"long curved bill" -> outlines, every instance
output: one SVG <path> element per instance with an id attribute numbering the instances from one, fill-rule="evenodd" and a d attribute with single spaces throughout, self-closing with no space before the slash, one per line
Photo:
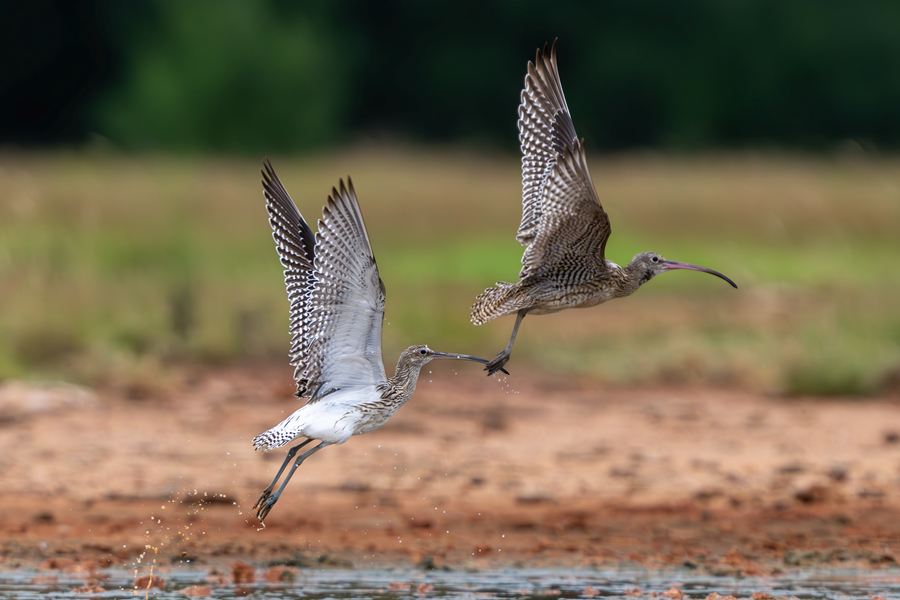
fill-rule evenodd
<path id="1" fill-rule="evenodd" d="M 482 358 L 469 355 L 450 353 L 445 353 L 433 351 L 434 359 L 455 359 L 468 360 L 481 363 L 482 364 L 487 364 L 491 361 Z M 510 374 L 506 370 L 501 368 L 500 370 L 506 374 Z"/>
<path id="2" fill-rule="evenodd" d="M 699 271 L 714 275 L 726 281 L 735 288 L 739 287 L 729 278 L 721 273 L 711 269 L 677 261 L 666 260 L 665 263 L 667 267 L 667 270 L 678 270 L 678 269 Z"/>

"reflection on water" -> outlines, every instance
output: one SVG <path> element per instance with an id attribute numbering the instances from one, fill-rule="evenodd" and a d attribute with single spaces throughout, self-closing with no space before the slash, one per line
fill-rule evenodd
<path id="1" fill-rule="evenodd" d="M 646 573 L 642 572 L 526 570 L 480 571 L 336 570 L 300 570 L 293 582 L 280 584 L 261 582 L 243 585 L 214 586 L 208 598 L 295 598 L 318 599 L 344 598 L 365 599 L 432 598 L 475 599 L 514 598 L 550 600 L 557 598 L 617 598 L 704 599 L 710 594 L 760 600 L 771 598 L 828 599 L 843 600 L 854 598 L 870 600 L 877 596 L 887 599 L 900 599 L 900 571 L 809 571 L 768 578 L 745 578 L 697 577 L 685 572 Z M 45 572 L 25 571 L 0 573 L 0 598 L 133 598 L 147 595 L 145 590 L 133 591 L 134 573 L 124 570 L 102 571 L 109 577 L 100 584 L 106 591 L 89 594 L 78 589 L 85 585 L 84 579 L 68 577 L 64 574 L 48 577 Z M 151 589 L 148 596 L 159 599 L 186 597 L 182 590 L 193 585 L 208 586 L 206 571 L 174 571 L 165 573 L 166 591 Z"/>

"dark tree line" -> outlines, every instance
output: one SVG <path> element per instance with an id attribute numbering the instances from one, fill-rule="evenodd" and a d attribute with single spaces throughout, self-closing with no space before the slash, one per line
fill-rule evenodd
<path id="1" fill-rule="evenodd" d="M 616 0 L 594 2 L 529 0 L 422 2 L 418 0 L 189 0 L 1 0 L 0 11 L 0 142 L 18 144 L 82 143 L 97 133 L 121 148 L 252 153 L 305 151 L 364 136 L 398 136 L 415 140 L 484 143 L 515 149 L 516 106 L 526 64 L 538 46 L 558 36 L 561 77 L 580 133 L 593 146 L 612 150 L 639 147 L 694 149 L 709 147 L 782 146 L 824 149 L 849 138 L 891 149 L 900 145 L 900 3 L 891 0 L 851 2 L 819 0 Z"/>

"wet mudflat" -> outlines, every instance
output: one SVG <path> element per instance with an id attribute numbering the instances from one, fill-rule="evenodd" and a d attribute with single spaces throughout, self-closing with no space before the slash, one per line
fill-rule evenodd
<path id="1" fill-rule="evenodd" d="M 249 440 L 296 407 L 288 368 L 253 367 L 190 372 L 147 388 L 79 388 L 7 382 L 0 391 L 9 418 L 0 424 L 0 575 L 16 590 L 58 594 L 76 589 L 131 592 L 135 579 L 153 574 L 166 580 L 166 595 L 194 584 L 229 593 L 302 594 L 378 594 L 407 594 L 444 592 L 536 595 L 571 576 L 558 594 L 577 595 L 591 586 L 603 595 L 623 595 L 627 587 L 663 594 L 679 581 L 687 593 L 802 595 L 783 586 L 834 573 L 849 573 L 846 585 L 887 584 L 894 575 L 900 538 L 900 403 L 891 396 L 862 399 L 783 398 L 735 390 L 685 386 L 617 389 L 586 379 L 524 373 L 507 382 L 446 372 L 424 373 L 416 397 L 381 430 L 317 454 L 298 473 L 261 529 L 251 507 L 283 459 L 282 452 L 253 453 Z M 512 587 L 490 588 L 494 577 Z"/>
<path id="2" fill-rule="evenodd" d="M 415 571 L 394 569 L 318 570 L 279 571 L 281 576 L 237 584 L 218 581 L 204 571 L 186 570 L 168 572 L 164 579 L 136 581 L 130 571 L 106 570 L 101 573 L 104 580 L 87 584 L 82 580 L 65 576 L 51 577 L 30 571 L 0 573 L 0 598 L 102 597 L 107 598 L 131 598 L 142 596 L 165 598 L 205 597 L 212 598 L 403 598 L 576 598 L 660 598 L 666 600 L 749 598 L 753 600 L 774 600 L 779 598 L 824 599 L 900 598 L 900 573 L 895 569 L 878 573 L 859 571 L 801 571 L 774 578 L 700 577 L 685 571 L 652 572 L 636 571 L 573 570 L 568 571 L 515 569 L 492 571 Z"/>

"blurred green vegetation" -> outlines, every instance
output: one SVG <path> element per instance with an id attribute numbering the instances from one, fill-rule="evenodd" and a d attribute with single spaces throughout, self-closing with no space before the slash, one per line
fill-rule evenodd
<path id="1" fill-rule="evenodd" d="M 887 1 L 849 5 L 835 2 L 761 0 L 729 2 L 715 0 L 579 2 L 557 1 L 551 10 L 542 1 L 423 3 L 416 0 L 311 2 L 306 3 L 154 0 L 142 9 L 148 14 L 120 44 L 125 62 L 122 78 L 97 109 L 97 130 L 126 147 L 199 149 L 234 152 L 297 151 L 339 142 L 353 136 L 389 133 L 419 140 L 486 140 L 514 149 L 516 106 L 527 62 L 538 47 L 559 37 L 561 78 L 581 135 L 599 148 L 657 147 L 689 149 L 726 145 L 789 145 L 822 148 L 850 138 L 897 148 L 900 139 L 900 36 L 896 35 L 900 4 Z"/>
<path id="2" fill-rule="evenodd" d="M 7 3 L 0 11 L 0 36 L 10 51 L 0 56 L 0 142 L 51 144 L 107 140 L 120 149 L 244 154 L 291 153 L 337 147 L 348 140 L 397 138 L 416 142 L 459 142 L 493 145 L 515 151 L 516 109 L 527 62 L 538 47 L 559 37 L 560 76 L 578 129 L 593 149 L 657 148 L 694 150 L 712 147 L 800 147 L 827 151 L 851 139 L 865 147 L 900 148 L 900 2 L 880 0 L 851 3 L 815 0 L 614 0 L 599 2 L 522 0 L 423 2 L 416 0 L 191 0 L 87 0 L 77 3 L 47 0 L 39 3 Z"/>
<path id="3" fill-rule="evenodd" d="M 184 2 L 177 0 L 162 0 L 151 5 L 152 24 L 141 30 L 127 44 L 129 70 L 125 82 L 98 100 L 94 108 L 97 127 L 110 138 L 132 148 L 164 148 L 196 151 L 210 148 L 220 152 L 241 152 L 249 149 L 273 151 L 320 146 L 333 141 L 352 99 L 353 88 L 351 76 L 359 59 L 341 48 L 332 32 L 301 11 L 292 11 L 289 19 L 275 12 L 270 3 L 229 0 L 218 2 Z"/>
<path id="4" fill-rule="evenodd" d="M 900 161 L 811 159 L 786 156 L 733 155 L 721 157 L 670 158 L 629 156 L 592 162 L 592 175 L 614 226 L 608 256 L 622 265 L 637 251 L 656 250 L 668 258 L 709 266 L 730 275 L 741 288 L 735 291 L 716 278 L 688 271 L 663 275 L 629 298 L 588 309 L 525 319 L 510 366 L 512 373 L 532 366 L 595 377 L 612 384 L 685 382 L 710 383 L 792 394 L 854 395 L 875 392 L 900 365 L 900 270 L 896 266 L 900 217 Z M 122 384 L 158 380 L 182 365 L 253 359 L 287 361 L 288 305 L 262 199 L 257 160 L 107 156 L 102 154 L 0 154 L 0 377 L 66 377 L 89 383 Z M 448 150 L 388 147 L 361 147 L 332 154 L 272 160 L 276 170 L 307 219 L 317 219 L 326 195 L 339 178 L 352 172 L 388 294 L 384 347 L 388 371 L 403 346 L 425 342 L 440 350 L 493 355 L 505 344 L 513 318 L 502 318 L 476 329 L 468 321 L 468 308 L 477 293 L 497 280 L 516 281 L 522 249 L 513 238 L 520 216 L 519 164 L 516 158 Z"/>

